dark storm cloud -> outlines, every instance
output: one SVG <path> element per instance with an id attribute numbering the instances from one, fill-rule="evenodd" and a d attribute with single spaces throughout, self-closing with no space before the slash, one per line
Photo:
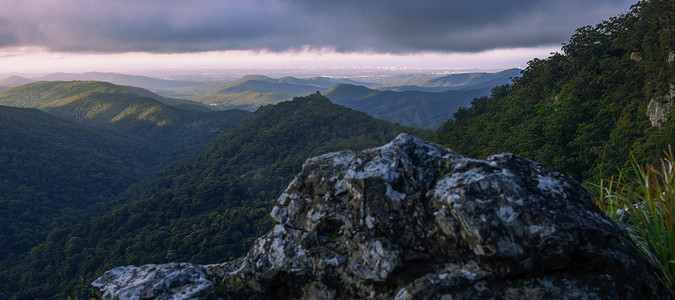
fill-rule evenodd
<path id="1" fill-rule="evenodd" d="M 423 51 L 478 51 L 497 48 L 524 47 L 559 44 L 566 41 L 577 27 L 596 23 L 628 10 L 633 1 L 619 0 L 568 0 L 564 1 L 534 0 L 501 1 L 475 0 L 460 1 L 452 0 L 351 0 L 331 1 L 309 0 L 261 0 L 239 1 L 205 0 L 184 1 L 172 0 L 59 0 L 0 0 L 0 48 L 9 47 L 37 46 L 59 51 L 88 52 L 122 52 L 126 51 L 177 52 L 241 49 L 281 51 L 308 48 L 329 48 L 344 52 L 364 51 L 400 53 Z"/>

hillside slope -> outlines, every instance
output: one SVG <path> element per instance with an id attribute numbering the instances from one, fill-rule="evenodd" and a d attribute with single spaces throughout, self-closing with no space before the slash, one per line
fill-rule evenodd
<path id="1" fill-rule="evenodd" d="M 652 161 L 670 144 L 675 144 L 675 131 L 673 103 L 675 76 L 675 36 L 670 32 L 675 26 L 675 3 L 668 1 L 641 1 L 628 13 L 597 25 L 579 28 L 563 48 L 563 54 L 555 54 L 546 59 L 532 60 L 521 78 L 514 80 L 513 84 L 494 89 L 492 95 L 474 100 L 470 108 L 460 110 L 436 131 L 436 141 L 469 156 L 481 157 L 500 152 L 513 152 L 527 157 L 582 181 L 587 180 L 597 183 L 600 178 L 633 173 L 630 169 L 631 155 L 639 162 Z"/>
<path id="2" fill-rule="evenodd" d="M 110 131 L 96 130 L 65 121 L 34 109 L 0 106 L 0 191 L 0 261 L 16 259 L 17 255 L 28 250 L 42 241 L 52 229 L 81 221 L 98 213 L 92 207 L 119 193 L 145 176 L 150 175 L 149 171 L 158 163 L 155 151 L 139 140 Z"/>
<path id="3" fill-rule="evenodd" d="M 322 92 L 338 84 L 345 83 L 366 84 L 347 79 L 335 79 L 324 77 L 314 77 L 303 79 L 292 77 L 272 78 L 261 75 L 247 75 L 233 81 L 224 83 L 216 83 L 193 87 L 163 90 L 158 92 L 169 97 L 178 97 L 227 108 L 238 108 L 250 110 L 254 110 L 263 105 L 278 103 L 282 101 L 289 100 L 295 96 L 310 94 L 318 91 Z"/>
<path id="4" fill-rule="evenodd" d="M 133 86 L 151 90 L 186 87 L 201 85 L 202 83 L 198 82 L 175 80 L 154 78 L 145 76 L 133 75 L 117 73 L 103 72 L 89 72 L 85 73 L 55 73 L 49 74 L 33 79 L 35 81 L 101 81 L 108 82 L 119 85 Z"/>
<path id="5" fill-rule="evenodd" d="M 380 91 L 361 86 L 342 84 L 327 90 L 326 96 L 335 103 L 354 109 L 365 112 L 376 118 L 417 128 L 436 129 L 439 125 L 450 117 L 460 107 L 469 105 L 472 99 L 478 96 L 485 95 L 489 91 L 477 90 L 463 90 L 439 92 L 406 91 L 402 92 L 390 91 Z"/>
<path id="6" fill-rule="evenodd" d="M 4 105 L 20 107 L 41 108 L 57 106 L 65 104 L 83 95 L 95 93 L 100 94 L 126 94 L 150 98 L 168 105 L 184 108 L 204 111 L 211 110 L 209 107 L 197 102 L 187 100 L 164 97 L 142 88 L 131 86 L 118 85 L 109 82 L 97 81 L 39 81 L 16 85 L 12 85 L 13 89 L 0 93 L 0 102 Z M 11 82 L 21 81 L 21 79 L 15 79 Z"/>
<path id="7" fill-rule="evenodd" d="M 404 91 L 413 90 L 429 92 L 442 92 L 452 90 L 487 89 L 488 91 L 494 87 L 509 83 L 515 78 L 520 77 L 521 69 L 509 69 L 498 72 L 490 73 L 485 72 L 465 73 L 459 73 L 433 78 L 413 78 L 397 82 L 397 86 L 385 87 L 377 88 L 381 90 Z"/>
<path id="8" fill-rule="evenodd" d="M 37 82 L 11 89 L 0 93 L 0 104 L 22 107 L 35 107 L 61 118 L 85 125 L 115 130 L 141 138 L 170 157 L 179 156 L 196 149 L 235 126 L 247 113 L 243 111 L 209 111 L 180 108 L 166 103 L 174 100 L 162 97 L 140 88 L 116 85 L 106 82 L 84 81 L 72 82 Z M 180 107 L 192 106 L 187 102 L 176 100 Z"/>
<path id="9" fill-rule="evenodd" d="M 254 239 L 270 227 L 268 215 L 273 201 L 297 172 L 306 158 L 331 151 L 346 149 L 360 149 L 383 144 L 401 132 L 429 133 L 376 120 L 362 113 L 336 105 L 319 94 L 261 108 L 247 121 L 222 137 L 217 142 L 197 156 L 174 164 L 159 173 L 147 184 L 126 193 L 127 200 L 120 201 L 128 204 L 86 224 L 53 231 L 45 243 L 35 249 L 17 266 L 1 275 L 10 283 L 4 293 L 18 293 L 19 297 L 33 298 L 58 293 L 87 297 L 91 290 L 88 283 L 111 267 L 130 264 L 157 263 L 172 261 L 214 262 L 242 255 Z"/>

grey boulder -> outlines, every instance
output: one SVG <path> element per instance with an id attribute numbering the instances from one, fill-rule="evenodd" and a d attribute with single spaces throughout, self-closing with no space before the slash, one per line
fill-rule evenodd
<path id="1" fill-rule="evenodd" d="M 639 255 L 625 233 L 593 204 L 586 189 L 578 183 L 558 173 L 549 171 L 534 162 L 512 154 L 500 154 L 481 160 L 465 158 L 448 149 L 403 134 L 382 147 L 355 152 L 349 151 L 332 153 L 308 159 L 301 171 L 278 199 L 271 213 L 276 224 L 268 233 L 256 240 L 245 257 L 218 265 L 201 266 L 206 285 L 188 298 L 315 299 L 368 298 L 375 299 L 568 299 L 606 299 L 629 298 L 668 299 L 673 295 L 659 282 L 655 268 Z M 125 266 L 107 272 L 117 272 L 117 290 L 122 294 L 138 285 L 131 278 L 124 284 L 119 282 Z M 107 273 L 95 282 L 95 286 L 110 286 L 111 275 Z M 185 272 L 193 272 L 197 266 L 185 265 Z M 114 297 L 109 287 L 101 292 Z"/>

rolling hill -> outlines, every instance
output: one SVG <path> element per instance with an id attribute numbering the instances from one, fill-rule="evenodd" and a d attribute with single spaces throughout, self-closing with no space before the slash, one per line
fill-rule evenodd
<path id="1" fill-rule="evenodd" d="M 77 81 L 69 82 L 55 81 L 53 82 L 36 82 L 11 89 L 0 93 L 0 104 L 21 107 L 34 107 L 66 120 L 99 128 L 110 129 L 141 138 L 153 146 L 171 157 L 179 156 L 198 148 L 233 127 L 249 113 L 237 110 L 223 111 L 205 111 L 202 107 L 185 101 L 166 98 L 136 87 L 120 86 L 105 82 L 87 81 Z M 177 106 L 166 104 L 176 100 Z"/>
<path id="2" fill-rule="evenodd" d="M 201 82 L 185 81 L 165 79 L 161 79 L 144 76 L 115 73 L 95 72 L 88 72 L 86 73 L 54 73 L 32 78 L 27 78 L 14 75 L 0 81 L 0 91 L 34 82 L 43 81 L 104 81 L 119 85 L 123 85 L 139 87 L 145 89 L 152 90 L 176 88 L 197 86 L 205 84 Z"/>
<path id="3" fill-rule="evenodd" d="M 209 107 L 201 103 L 187 100 L 164 97 L 144 89 L 133 86 L 125 86 L 113 84 L 108 82 L 92 81 L 44 81 L 32 82 L 25 84 L 18 84 L 23 82 L 20 78 L 13 81 L 17 84 L 13 88 L 0 94 L 1 103 L 5 105 L 20 107 L 27 107 L 42 108 L 62 105 L 69 102 L 82 95 L 95 93 L 100 94 L 112 93 L 119 94 L 127 94 L 150 98 L 157 101 L 170 105 L 182 108 L 205 111 L 211 110 Z"/>
<path id="4" fill-rule="evenodd" d="M 392 86 L 376 87 L 380 90 L 407 91 L 412 90 L 430 92 L 442 92 L 452 90 L 472 90 L 480 89 L 488 91 L 497 86 L 511 83 L 512 79 L 520 76 L 521 69 L 508 69 L 499 72 L 489 73 L 485 72 L 465 73 L 458 73 L 440 77 L 430 78 L 426 76 L 419 78 L 418 77 L 406 79 L 396 82 L 396 85 Z"/>
<path id="5" fill-rule="evenodd" d="M 318 77 L 302 79 L 291 77 L 285 77 L 276 79 L 260 75 L 249 75 L 231 82 L 160 91 L 164 96 L 183 98 L 217 106 L 253 110 L 262 105 L 277 103 L 291 98 L 296 95 L 312 93 L 318 91 L 323 92 L 336 103 L 365 112 L 377 118 L 420 128 L 434 129 L 441 123 L 451 117 L 458 107 L 468 105 L 474 97 L 489 95 L 492 88 L 511 82 L 511 79 L 520 75 L 520 69 L 510 69 L 501 72 L 493 73 L 472 73 L 456 74 L 440 77 L 432 77 L 426 76 L 409 78 L 393 81 L 400 86 L 382 85 L 345 79 L 337 79 Z M 363 89 L 354 87 L 362 85 Z"/>
<path id="6" fill-rule="evenodd" d="M 367 85 L 371 84 L 345 79 L 335 79 L 324 77 L 316 77 L 301 79 L 293 77 L 273 78 L 261 75 L 248 75 L 231 82 L 212 84 L 186 88 L 163 90 L 158 92 L 165 96 L 189 99 L 203 103 L 228 108 L 236 108 L 254 110 L 263 105 L 278 103 L 282 101 L 289 100 L 295 96 L 310 94 L 318 91 L 323 92 L 338 84 L 345 83 Z"/>
<path id="7" fill-rule="evenodd" d="M 161 79 L 144 76 L 104 72 L 89 72 L 85 73 L 54 73 L 31 79 L 34 81 L 104 81 L 119 85 L 125 85 L 138 87 L 151 90 L 174 88 L 187 87 L 202 85 L 203 83 L 199 82 L 174 80 L 166 79 Z"/>
<path id="8" fill-rule="evenodd" d="M 325 95 L 335 103 L 364 112 L 376 118 L 404 125 L 418 128 L 435 129 L 443 122 L 450 118 L 459 107 L 468 106 L 474 98 L 490 92 L 482 90 L 454 90 L 443 92 L 432 92 L 410 91 L 399 92 L 391 91 L 380 91 L 361 86 L 342 84 L 330 89 Z"/>
<path id="9" fill-rule="evenodd" d="M 247 121 L 218 139 L 216 143 L 192 158 L 175 163 L 160 172 L 144 185 L 135 187 L 123 196 L 128 198 L 117 202 L 126 204 L 85 224 L 54 230 L 42 245 L 34 249 L 17 265 L 0 274 L 9 284 L 4 292 L 26 298 L 65 295 L 87 298 L 91 292 L 90 281 L 110 267 L 129 264 L 156 263 L 172 261 L 215 262 L 243 254 L 255 238 L 270 227 L 270 220 L 267 216 L 273 200 L 277 197 L 291 178 L 299 171 L 304 160 L 312 156 L 336 150 L 359 149 L 384 144 L 402 131 L 425 135 L 430 133 L 373 119 L 365 114 L 332 103 L 324 97 L 316 94 L 258 109 Z"/>

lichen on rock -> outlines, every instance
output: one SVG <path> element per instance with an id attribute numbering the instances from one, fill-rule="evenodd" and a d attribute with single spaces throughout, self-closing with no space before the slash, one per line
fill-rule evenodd
<path id="1" fill-rule="evenodd" d="M 558 173 L 548 171 L 539 164 L 512 154 L 499 154 L 483 160 L 465 158 L 448 149 L 403 134 L 381 147 L 356 152 L 350 151 L 332 153 L 308 159 L 302 170 L 279 198 L 271 214 L 276 223 L 272 230 L 256 240 L 246 256 L 235 261 L 203 267 L 204 272 L 220 293 L 211 297 L 260 299 L 277 298 L 312 299 L 370 298 L 374 299 L 551 298 L 669 298 L 670 294 L 659 282 L 652 267 L 629 244 L 629 238 L 591 202 L 587 191 L 578 183 Z M 107 273 L 97 281 L 98 286 L 110 281 Z M 111 270 L 124 273 L 127 267 Z"/>

